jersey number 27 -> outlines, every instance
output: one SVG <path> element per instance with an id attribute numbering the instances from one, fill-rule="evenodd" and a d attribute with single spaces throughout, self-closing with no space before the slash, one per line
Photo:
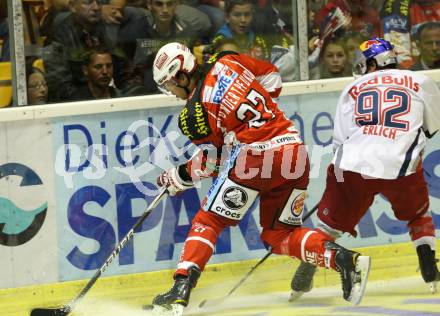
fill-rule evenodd
<path id="1" fill-rule="evenodd" d="M 275 116 L 272 111 L 267 108 L 266 101 L 263 95 L 251 88 L 251 90 L 245 98 L 251 103 L 244 102 L 240 104 L 236 112 L 236 115 L 239 120 L 243 122 L 248 122 L 249 127 L 253 127 L 258 128 L 265 124 L 267 120 L 271 120 Z"/>

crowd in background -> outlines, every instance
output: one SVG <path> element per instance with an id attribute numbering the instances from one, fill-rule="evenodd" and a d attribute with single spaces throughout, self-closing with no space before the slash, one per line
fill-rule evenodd
<path id="1" fill-rule="evenodd" d="M 33 23 L 26 22 L 26 45 L 34 49 L 27 49 L 26 60 L 28 104 L 37 104 L 152 94 L 159 93 L 152 77 L 152 64 L 157 50 L 166 43 L 174 41 L 182 42 L 191 48 L 200 63 L 218 51 L 230 50 L 248 54 L 256 58 L 268 60 L 277 66 L 284 82 L 298 80 L 298 58 L 295 46 L 292 4 L 291 0 L 66 0 L 24 0 L 23 5 L 29 9 L 24 16 L 27 20 L 33 17 Z M 387 0 L 308 0 L 309 79 L 318 79 L 351 76 L 356 49 L 360 43 L 373 36 L 381 36 L 393 43 L 399 55 L 400 68 L 416 70 L 440 68 L 440 0 L 409 0 L 405 1 Z M 10 61 L 6 0 L 1 0 L 0 26 L 1 51 L 0 62 Z"/>

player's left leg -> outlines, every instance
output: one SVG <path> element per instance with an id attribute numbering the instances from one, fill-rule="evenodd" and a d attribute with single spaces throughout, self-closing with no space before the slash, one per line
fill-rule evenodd
<path id="1" fill-rule="evenodd" d="M 198 280 L 206 264 L 214 251 L 217 238 L 223 229 L 228 226 L 235 223 L 219 216 L 211 212 L 206 212 L 200 209 L 192 221 L 192 226 L 185 241 L 176 271 L 174 275 L 174 284 L 170 290 L 164 293 L 157 295 L 153 300 L 153 305 L 148 306 L 148 310 L 157 306 L 161 306 L 167 309 L 175 308 L 176 305 L 188 306 L 192 289 L 196 286 Z"/>
<path id="2" fill-rule="evenodd" d="M 234 174 L 236 163 L 233 162 L 241 151 L 237 151 L 230 156 L 231 163 L 226 163 L 229 168 L 225 168 L 219 176 L 209 191 L 200 209 L 192 220 L 192 226 L 185 241 L 176 271 L 174 275 L 175 282 L 170 291 L 159 295 L 154 298 L 152 306 L 161 306 L 166 308 L 175 307 L 176 305 L 187 306 L 189 302 L 191 291 L 196 285 L 198 279 L 212 255 L 214 251 L 217 239 L 221 232 L 226 227 L 236 225 L 243 217 L 253 203 L 258 194 L 258 188 L 254 189 L 239 182 L 242 180 L 236 177 L 232 180 L 229 175 Z"/>
<path id="3" fill-rule="evenodd" d="M 299 228 L 270 230 L 265 228 L 262 233 L 262 239 L 272 247 L 272 252 L 276 254 L 288 255 L 317 266 L 333 269 L 340 272 L 344 299 L 351 302 L 356 305 L 360 303 L 364 294 L 370 267 L 370 257 L 361 255 L 360 253 L 349 250 L 333 242 L 333 238 L 319 230 L 314 230 L 307 228 Z"/>
<path id="4" fill-rule="evenodd" d="M 367 210 L 374 198 L 374 191 L 370 190 L 368 185 L 361 175 L 351 172 L 344 172 L 344 182 L 338 182 L 335 175 L 334 166 L 330 165 L 327 171 L 326 189 L 320 202 L 318 210 L 318 220 L 316 228 L 330 236 L 335 240 L 345 232 L 353 234 L 355 233 L 354 227 Z M 291 293 L 289 301 L 294 301 L 300 298 L 305 292 L 309 292 L 312 288 L 314 275 L 317 270 L 315 266 L 307 262 L 301 262 L 294 275 L 291 282 Z M 350 214 L 349 218 L 345 214 Z"/>
<path id="5" fill-rule="evenodd" d="M 272 247 L 272 253 L 291 256 L 320 267 L 332 268 L 341 274 L 344 299 L 359 304 L 363 296 L 370 266 L 370 258 L 344 248 L 333 242 L 333 237 L 318 229 L 314 230 L 300 226 L 305 197 L 305 190 L 300 190 L 308 185 L 308 171 L 303 176 L 296 179 L 289 179 L 283 182 L 280 178 L 276 178 L 279 185 L 275 187 L 270 187 L 260 193 L 260 222 L 263 228 L 261 236 L 262 240 Z"/>

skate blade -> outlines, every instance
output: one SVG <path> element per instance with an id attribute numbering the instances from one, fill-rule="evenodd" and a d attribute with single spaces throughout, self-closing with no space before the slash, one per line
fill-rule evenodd
<path id="1" fill-rule="evenodd" d="M 360 273 L 361 279 L 362 280 L 354 285 L 350 297 L 351 295 L 350 301 L 355 305 L 359 305 L 364 295 L 369 274 L 371 263 L 371 258 L 368 256 L 360 256 L 357 258 L 356 267 L 356 273 Z"/>
<path id="2" fill-rule="evenodd" d="M 160 316 L 180 316 L 183 314 L 184 306 L 180 304 L 172 304 L 164 306 L 151 304 L 149 305 L 145 305 L 143 306 L 143 310 L 149 311 L 149 315 Z"/>
<path id="3" fill-rule="evenodd" d="M 296 291 L 292 290 L 290 294 L 290 296 L 288 300 L 289 302 L 293 302 L 298 300 L 304 293 L 303 291 Z"/>
<path id="4" fill-rule="evenodd" d="M 305 293 L 310 292 L 313 288 L 313 279 L 312 281 L 309 288 L 307 290 L 299 291 L 291 290 L 290 296 L 288 301 L 291 302 L 293 302 L 299 299 Z"/>
<path id="5" fill-rule="evenodd" d="M 437 292 L 437 281 L 432 281 L 434 282 L 429 282 L 428 284 L 430 291 L 432 294 L 436 294 Z"/>

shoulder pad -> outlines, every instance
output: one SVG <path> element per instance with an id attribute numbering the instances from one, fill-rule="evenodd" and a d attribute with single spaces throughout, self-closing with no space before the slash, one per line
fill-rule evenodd
<path id="1" fill-rule="evenodd" d="M 209 125 L 208 119 L 208 115 L 200 102 L 193 102 L 189 101 L 182 110 L 179 115 L 178 124 L 181 131 L 188 139 L 193 140 L 198 140 L 206 137 L 210 135 L 212 131 Z"/>

